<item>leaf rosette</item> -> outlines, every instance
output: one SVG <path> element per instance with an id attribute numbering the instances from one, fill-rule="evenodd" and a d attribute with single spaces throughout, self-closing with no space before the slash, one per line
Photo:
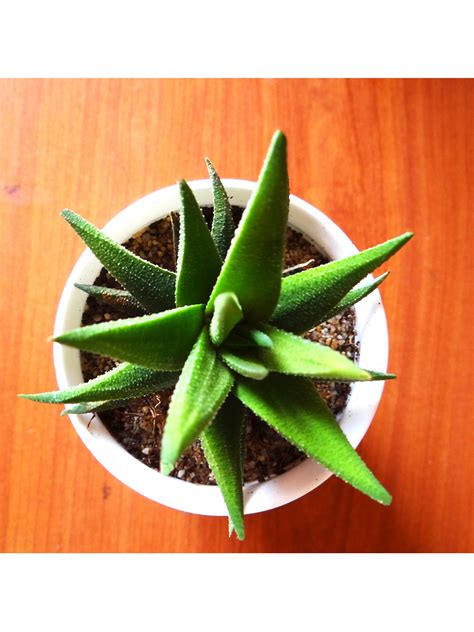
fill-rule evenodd
<path id="1" fill-rule="evenodd" d="M 243 472 L 243 425 L 246 406 L 296 447 L 360 491 L 383 504 L 391 503 L 391 496 L 351 446 L 335 418 L 315 388 L 313 380 L 362 381 L 384 380 L 395 376 L 364 369 L 333 349 L 302 338 L 301 334 L 357 303 L 377 288 L 388 273 L 366 283 L 360 283 L 401 248 L 413 235 L 408 232 L 347 258 L 313 268 L 302 265 L 288 273 L 283 268 L 289 201 L 286 137 L 280 130 L 275 133 L 254 191 L 236 229 L 230 201 L 214 166 L 206 159 L 214 197 L 212 227 L 208 227 L 192 191 L 184 180 L 179 181 L 180 201 L 179 222 L 173 223 L 177 256 L 176 273 L 139 258 L 75 213 L 66 209 L 61 214 L 120 285 L 120 290 L 77 284 L 79 289 L 123 311 L 124 319 L 81 327 L 54 338 L 57 343 L 108 356 L 120 362 L 116 368 L 88 382 L 59 391 L 20 396 L 39 402 L 74 404 L 64 412 L 75 413 L 97 412 L 119 406 L 128 400 L 174 387 L 161 444 L 161 473 L 169 474 L 184 451 L 199 438 L 228 510 L 230 530 L 244 539 Z"/>

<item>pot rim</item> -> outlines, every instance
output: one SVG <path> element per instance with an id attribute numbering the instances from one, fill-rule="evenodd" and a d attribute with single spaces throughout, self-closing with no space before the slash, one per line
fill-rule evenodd
<path id="1" fill-rule="evenodd" d="M 166 476 L 142 463 L 126 451 L 110 434 L 97 415 L 87 430 L 92 415 L 68 415 L 75 430 L 96 459 L 113 475 L 130 488 L 150 499 L 175 509 L 203 515 L 224 516 L 228 513 L 218 486 L 201 485 Z M 254 482 L 244 484 L 244 513 L 249 514 L 269 510 L 291 502 L 316 488 L 333 474 L 311 459 L 307 459 L 285 473 L 262 483 Z M 159 189 L 135 201 L 113 217 L 102 230 L 121 244 L 138 231 L 179 208 L 179 189 L 177 184 Z M 360 365 L 376 371 L 386 372 L 388 363 L 388 335 L 386 319 L 379 291 L 375 291 L 356 305 L 356 329 L 360 345 Z M 358 249 L 338 226 L 317 208 L 291 194 L 289 224 L 304 233 L 331 259 L 338 259 L 357 253 Z M 77 261 L 66 282 L 59 302 L 54 329 L 55 336 L 80 325 L 86 294 L 73 286 L 76 282 L 93 283 L 102 266 L 88 248 Z M 384 386 L 383 380 L 365 383 L 354 383 L 344 411 L 340 417 L 340 424 L 353 447 L 357 447 L 371 424 L 380 400 Z M 78 350 L 53 343 L 54 364 L 59 388 L 63 389 L 83 381 Z M 233 204 L 244 206 L 258 183 L 252 181 L 233 179 L 222 179 L 223 184 Z M 201 205 L 212 203 L 212 190 L 209 180 L 187 181 Z M 364 281 L 373 278 L 370 274 Z"/>

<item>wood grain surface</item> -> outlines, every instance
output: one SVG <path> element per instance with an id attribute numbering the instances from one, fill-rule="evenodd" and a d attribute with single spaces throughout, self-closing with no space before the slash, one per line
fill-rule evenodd
<path id="1" fill-rule="evenodd" d="M 472 243 L 474 202 L 474 82 L 470 80 L 33 80 L 0 80 L 0 285 L 1 303 L 0 548 L 8 552 L 450 552 L 474 551 L 473 483 L 474 479 Z M 207 177 L 202 157 L 209 155 L 223 177 L 255 179 L 273 131 L 279 127 L 288 134 L 291 191 L 324 210 L 362 249 L 409 229 L 415 231 L 415 239 L 384 268 L 393 271 L 381 291 L 388 318 L 390 337 L 390 368 L 399 378 L 388 383 L 374 422 L 358 451 L 395 497 L 392 507 L 381 507 L 334 477 L 309 495 L 277 510 L 246 517 L 247 539 L 243 544 L 227 537 L 226 519 L 188 515 L 151 502 L 117 482 L 86 450 L 67 419 L 59 417 L 60 408 L 16 399 L 15 393 L 45 390 L 56 387 L 51 346 L 48 342 L 62 286 L 84 246 L 58 214 L 66 205 L 101 226 L 130 202 L 181 177 L 189 179 Z"/>

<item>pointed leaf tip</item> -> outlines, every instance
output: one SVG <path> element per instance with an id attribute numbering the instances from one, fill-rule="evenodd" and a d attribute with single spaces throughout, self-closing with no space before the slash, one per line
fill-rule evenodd
<path id="1" fill-rule="evenodd" d="M 278 304 L 272 316 L 272 323 L 285 330 L 297 333 L 302 333 L 312 328 L 326 318 L 327 314 L 339 303 L 354 286 L 392 256 L 410 240 L 414 233 L 407 232 L 378 245 L 348 257 L 330 262 L 282 279 L 281 291 Z"/>
<path id="2" fill-rule="evenodd" d="M 319 380 L 350 381 L 369 381 L 373 379 L 371 372 L 357 365 L 344 355 L 325 345 L 311 341 L 282 330 L 267 325 L 263 328 L 273 342 L 273 349 L 263 349 L 259 352 L 261 358 L 270 371 L 278 373 L 308 376 Z M 385 379 L 381 376 L 374 379 Z"/>
<path id="3" fill-rule="evenodd" d="M 103 404 L 105 400 L 122 400 L 142 396 L 172 387 L 176 383 L 179 374 L 171 371 L 162 372 L 144 368 L 127 363 L 122 363 L 109 371 L 87 382 L 58 391 L 21 395 L 23 398 L 45 403 L 80 403 L 90 405 L 93 401 L 98 406 Z"/>
<path id="4" fill-rule="evenodd" d="M 215 419 L 204 432 L 201 436 L 201 444 L 206 458 L 224 498 L 229 516 L 229 538 L 234 528 L 238 539 L 244 539 L 243 490 L 244 426 L 243 422 L 244 416 L 244 407 L 239 400 L 230 394 L 219 411 Z"/>
<path id="5" fill-rule="evenodd" d="M 373 381 L 380 381 L 387 380 L 396 379 L 396 375 L 392 373 L 388 373 L 371 371 L 367 371 L 367 372 L 370 376 L 370 380 Z"/>
<path id="6" fill-rule="evenodd" d="M 281 277 L 283 266 L 283 258 L 289 207 L 289 189 L 286 156 L 286 139 L 282 133 L 276 133 L 273 138 L 258 180 L 257 186 L 248 203 L 231 244 L 219 276 L 214 287 L 206 309 L 207 313 L 211 313 L 217 296 L 223 292 L 232 291 L 237 294 L 245 315 L 251 321 L 267 321 L 277 304 L 281 286 Z"/>
<path id="7" fill-rule="evenodd" d="M 202 327 L 204 305 L 192 305 L 151 315 L 106 322 L 82 327 L 62 334 L 54 338 L 56 342 L 91 352 L 109 356 L 115 359 L 158 370 L 173 371 L 181 369 Z"/>
<path id="8" fill-rule="evenodd" d="M 375 500 L 385 505 L 391 504 L 391 496 L 368 468 L 351 445 L 334 417 L 312 383 L 305 378 L 279 375 L 273 372 L 267 379 L 261 382 L 239 379 L 235 391 L 236 396 L 249 408 L 274 428 L 291 443 L 330 470 L 336 475 Z"/>
<path id="9" fill-rule="evenodd" d="M 232 208 L 226 191 L 215 168 L 209 159 L 205 157 L 205 161 L 213 189 L 213 214 L 211 234 L 215 243 L 221 259 L 224 260 L 233 237 L 235 229 L 233 217 Z"/>
<path id="10" fill-rule="evenodd" d="M 95 285 L 91 285 L 79 283 L 74 283 L 74 286 L 78 289 L 93 297 L 100 302 L 106 305 L 110 305 L 119 309 L 127 313 L 131 316 L 142 315 L 146 312 L 145 308 L 127 291 L 118 289 Z"/>
<path id="11" fill-rule="evenodd" d="M 181 202 L 180 209 L 180 230 L 178 254 L 176 289 L 176 306 L 181 306 L 207 302 L 214 284 L 221 269 L 221 260 L 201 210 L 193 192 L 185 180 L 180 180 L 179 185 Z"/>
<path id="12" fill-rule="evenodd" d="M 145 307 L 150 311 L 155 313 L 175 306 L 175 282 L 176 274 L 139 257 L 112 239 L 78 214 L 68 209 L 64 209 L 61 214 L 111 275 Z"/>
<path id="13" fill-rule="evenodd" d="M 209 329 L 212 342 L 217 346 L 221 345 L 238 322 L 242 320 L 243 316 L 243 312 L 237 297 L 233 292 L 226 292 L 218 295 L 214 305 L 214 311 Z"/>

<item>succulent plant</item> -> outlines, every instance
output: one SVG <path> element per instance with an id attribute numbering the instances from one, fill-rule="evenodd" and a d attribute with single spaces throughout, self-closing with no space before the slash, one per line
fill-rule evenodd
<path id="1" fill-rule="evenodd" d="M 161 473 L 168 475 L 181 455 L 198 438 L 228 508 L 230 532 L 244 539 L 243 492 L 243 419 L 246 406 L 296 447 L 365 494 L 387 506 L 392 497 L 358 456 L 311 380 L 354 381 L 384 380 L 395 376 L 366 370 L 330 348 L 303 338 L 302 334 L 365 297 L 379 285 L 386 275 L 360 286 L 360 281 L 401 248 L 413 235 L 408 232 L 350 257 L 306 270 L 304 266 L 283 275 L 283 263 L 289 203 L 285 134 L 277 130 L 273 138 L 255 190 L 236 229 L 228 196 L 211 162 L 206 161 L 215 197 L 211 231 L 191 190 L 183 179 L 179 184 L 181 201 L 177 242 L 177 269 L 176 274 L 142 259 L 109 238 L 82 217 L 67 209 L 61 213 L 107 270 L 125 288 L 121 290 L 78 285 L 79 289 L 131 312 L 133 317 L 81 327 L 53 338 L 58 343 L 111 357 L 120 362 L 114 369 L 83 384 L 59 391 L 21 396 L 40 402 L 77 404 L 63 412 L 81 413 L 111 409 L 130 399 L 174 387 L 161 444 Z"/>

